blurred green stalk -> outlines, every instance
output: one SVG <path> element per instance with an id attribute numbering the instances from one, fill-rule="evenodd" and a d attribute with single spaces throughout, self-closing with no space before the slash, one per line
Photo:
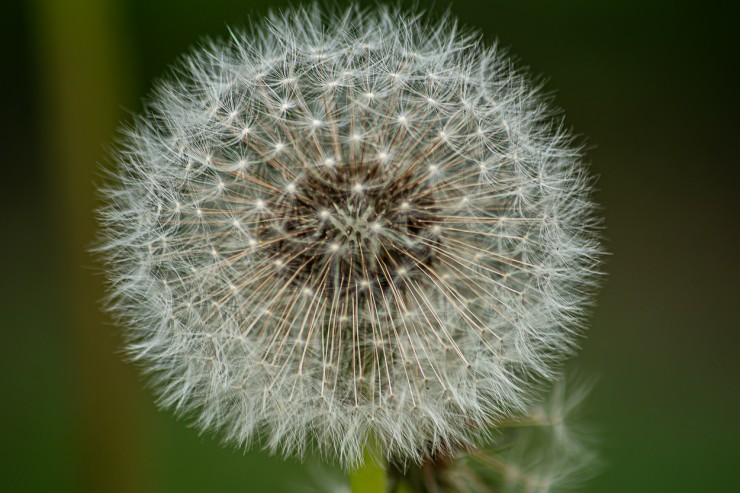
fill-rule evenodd
<path id="1" fill-rule="evenodd" d="M 130 72 L 119 34 L 116 2 L 93 0 L 36 0 L 33 14 L 41 84 L 41 111 L 44 133 L 39 139 L 45 147 L 50 205 L 49 213 L 54 219 L 56 240 L 49 254 L 56 255 L 62 284 L 59 288 L 67 311 L 67 320 L 60 321 L 60 325 L 69 330 L 73 351 L 69 359 L 75 375 L 72 396 L 76 442 L 79 491 L 146 491 L 142 465 L 149 462 L 142 439 L 142 423 L 136 421 L 137 385 L 131 368 L 123 364 L 119 355 L 121 344 L 110 325 L 105 323 L 99 311 L 99 301 L 103 296 L 102 278 L 89 268 L 92 262 L 88 251 L 96 234 L 93 212 L 97 205 L 93 183 L 97 178 L 98 163 L 104 155 L 103 144 L 110 141 L 121 115 L 121 105 L 129 100 L 126 96 Z"/>

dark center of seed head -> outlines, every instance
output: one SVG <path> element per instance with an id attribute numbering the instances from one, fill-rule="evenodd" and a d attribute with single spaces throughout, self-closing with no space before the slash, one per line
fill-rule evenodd
<path id="1" fill-rule="evenodd" d="M 280 273 L 301 289 L 309 288 L 310 292 L 331 298 L 337 295 L 364 297 L 373 289 L 385 289 L 392 285 L 405 292 L 409 277 L 429 279 L 423 272 L 434 264 L 435 247 L 439 239 L 431 234 L 435 204 L 429 184 L 410 170 L 391 171 L 376 164 L 359 164 L 329 169 L 312 169 L 299 179 L 295 194 L 285 195 L 275 210 L 277 227 L 269 256 L 280 259 Z"/>

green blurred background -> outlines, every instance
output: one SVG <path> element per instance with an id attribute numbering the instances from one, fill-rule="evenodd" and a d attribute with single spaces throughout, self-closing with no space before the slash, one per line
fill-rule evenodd
<path id="1" fill-rule="evenodd" d="M 515 1 L 456 0 L 451 9 L 464 23 L 482 29 L 489 40 L 499 39 L 538 74 L 546 74 L 570 125 L 588 138 L 593 171 L 600 176 L 598 198 L 606 217 L 610 274 L 593 315 L 588 339 L 574 364 L 581 373 L 601 376 L 588 404 L 589 418 L 600 430 L 606 469 L 585 492 L 740 492 L 739 315 L 738 167 L 738 69 L 737 15 L 709 2 L 647 1 Z M 163 492 L 212 491 L 298 491 L 313 469 L 260 453 L 227 449 L 156 408 L 133 367 L 120 361 L 120 333 L 97 311 L 102 282 L 85 250 L 93 238 L 94 178 L 118 122 L 139 109 L 150 84 L 175 58 L 204 35 L 225 35 L 226 23 L 238 25 L 286 2 L 237 0 L 171 1 L 38 0 L 6 3 L 3 9 L 1 218 L 6 227 L 0 242 L 3 388 L 0 409 L 2 425 L 1 491 Z M 439 0 L 431 10 L 445 10 L 447 2 Z"/>

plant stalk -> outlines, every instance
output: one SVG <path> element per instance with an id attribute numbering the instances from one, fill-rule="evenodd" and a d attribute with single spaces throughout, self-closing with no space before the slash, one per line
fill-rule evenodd
<path id="1" fill-rule="evenodd" d="M 382 455 L 376 452 L 373 448 L 372 440 L 365 446 L 364 457 L 364 463 L 360 468 L 355 470 L 350 473 L 350 484 L 352 493 L 387 493 L 387 478 L 385 465 L 382 462 Z"/>

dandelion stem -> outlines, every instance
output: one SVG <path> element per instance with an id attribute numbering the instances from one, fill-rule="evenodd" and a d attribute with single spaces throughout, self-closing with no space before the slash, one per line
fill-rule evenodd
<path id="1" fill-rule="evenodd" d="M 385 493 L 387 489 L 386 471 L 379 454 L 375 453 L 372 444 L 368 444 L 365 449 L 364 456 L 364 463 L 359 469 L 355 470 L 350 473 L 350 484 L 352 493 Z"/>

